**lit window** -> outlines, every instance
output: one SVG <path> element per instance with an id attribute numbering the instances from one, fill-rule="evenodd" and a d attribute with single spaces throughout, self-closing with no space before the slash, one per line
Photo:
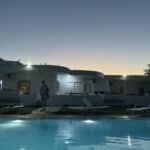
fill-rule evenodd
<path id="1" fill-rule="evenodd" d="M 23 94 L 29 94 L 30 92 L 30 81 L 26 80 L 22 80 L 18 82 L 18 88 L 20 93 Z"/>

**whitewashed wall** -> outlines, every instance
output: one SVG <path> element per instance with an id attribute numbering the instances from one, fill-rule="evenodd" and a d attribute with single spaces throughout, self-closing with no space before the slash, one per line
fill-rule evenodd
<path id="1" fill-rule="evenodd" d="M 58 88 L 57 95 L 67 95 L 73 93 L 83 93 L 83 82 L 80 78 L 80 77 L 68 74 L 58 74 L 57 76 Z"/>

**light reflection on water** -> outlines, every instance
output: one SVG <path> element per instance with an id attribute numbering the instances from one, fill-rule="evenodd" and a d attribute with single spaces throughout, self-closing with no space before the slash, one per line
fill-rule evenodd
<path id="1" fill-rule="evenodd" d="M 106 150 L 125 150 L 129 149 L 136 150 L 148 150 L 150 146 L 150 130 L 149 119 L 138 120 L 108 119 L 103 119 L 95 120 L 89 119 L 85 120 L 75 119 L 64 119 L 30 120 L 4 120 L 0 119 L 0 149 L 5 150 L 65 150 L 101 150 L 99 149 Z"/>
<path id="2" fill-rule="evenodd" d="M 5 129 L 10 128 L 16 128 L 21 127 L 25 125 L 23 120 L 13 120 L 11 121 L 7 121 L 3 123 L 0 124 L 0 128 L 2 129 L 3 128 L 7 128 Z"/>

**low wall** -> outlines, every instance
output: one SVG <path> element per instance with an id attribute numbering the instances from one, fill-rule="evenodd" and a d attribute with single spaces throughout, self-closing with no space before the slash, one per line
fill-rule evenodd
<path id="1" fill-rule="evenodd" d="M 86 105 L 92 106 L 103 105 L 104 101 L 104 100 L 103 96 L 67 96 L 62 95 L 58 96 L 50 96 L 50 98 L 48 100 L 47 105 L 50 106 L 88 106 Z M 21 103 L 25 105 L 31 105 L 35 104 L 35 103 L 40 100 L 38 100 L 34 97 L 36 96 L 30 95 L 26 95 L 28 96 L 22 96 L 21 99 Z"/>
<path id="2" fill-rule="evenodd" d="M 19 93 L 16 91 L 1 91 L 0 94 L 0 106 L 11 105 L 15 105 L 20 104 L 20 100 Z"/>
<path id="3" fill-rule="evenodd" d="M 147 106 L 150 105 L 150 96 L 126 96 L 126 103 L 129 105 L 143 106 Z"/>
<path id="4" fill-rule="evenodd" d="M 104 105 L 113 106 L 129 106 L 133 105 L 140 106 L 146 106 L 150 105 L 150 96 L 132 96 L 116 95 L 105 95 L 104 98 Z"/>
<path id="5" fill-rule="evenodd" d="M 36 96 L 34 95 L 24 95 L 20 96 L 20 98 L 21 104 L 29 106 L 27 105 L 35 105 L 37 102 Z"/>
<path id="6" fill-rule="evenodd" d="M 103 96 L 52 96 L 48 102 L 48 105 L 53 106 L 88 106 L 88 105 L 90 106 L 103 105 L 104 101 L 104 100 Z"/>
<path id="7" fill-rule="evenodd" d="M 133 105 L 140 106 L 146 106 L 150 105 L 150 96 L 132 96 L 116 95 L 94 96 L 88 96 L 68 95 L 62 95 L 58 96 L 58 95 L 56 96 L 50 96 L 50 98 L 48 101 L 48 105 L 51 106 L 88 106 L 89 105 L 94 106 L 104 106 L 102 105 L 111 106 L 129 106 Z M 25 105 L 32 105 L 36 103 L 37 101 L 35 97 L 36 96 L 30 95 L 25 95 L 21 97 L 21 103 Z"/>
<path id="8" fill-rule="evenodd" d="M 98 95 L 92 96 L 74 95 L 59 95 L 55 96 L 50 96 L 50 98 L 48 101 L 48 105 L 51 106 L 100 106 L 104 105 L 109 106 L 129 106 L 133 105 L 140 106 L 146 106 L 150 105 L 150 96 L 133 96 L 115 95 L 108 95 L 102 96 Z M 7 105 L 17 105 L 21 104 L 26 105 L 32 105 L 36 104 L 39 98 L 38 98 L 34 95 L 20 95 L 16 92 L 0 92 L 0 106 Z"/>

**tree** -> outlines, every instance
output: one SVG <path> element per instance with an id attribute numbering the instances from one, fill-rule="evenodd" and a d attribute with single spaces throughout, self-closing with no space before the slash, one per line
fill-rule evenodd
<path id="1" fill-rule="evenodd" d="M 148 90 L 146 90 L 149 96 L 150 92 L 150 64 L 148 64 L 146 69 L 144 70 L 145 80 L 146 89 Z"/>
<path id="2" fill-rule="evenodd" d="M 150 64 L 148 64 L 146 70 L 145 68 L 144 73 L 147 79 L 150 79 Z"/>

